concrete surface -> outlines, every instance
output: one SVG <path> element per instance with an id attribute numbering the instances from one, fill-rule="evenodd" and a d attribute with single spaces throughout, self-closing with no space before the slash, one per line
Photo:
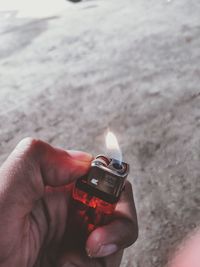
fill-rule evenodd
<path id="1" fill-rule="evenodd" d="M 200 141 L 199 137 L 200 127 L 200 2 L 193 0 L 174 0 L 170 1 L 158 0 L 112 0 L 108 1 L 94 0 L 72 5 L 57 15 L 42 19 L 17 18 L 15 11 L 1 14 L 0 23 L 0 159 L 1 163 L 20 139 L 26 136 L 32 136 L 43 139 L 54 145 L 66 148 L 81 149 L 97 154 L 104 152 L 104 133 L 108 127 L 114 131 L 118 137 L 124 156 L 131 166 L 130 179 L 134 186 L 135 199 L 139 218 L 140 234 L 137 243 L 126 251 L 121 267 L 151 267 L 164 266 L 183 238 L 200 224 Z"/>

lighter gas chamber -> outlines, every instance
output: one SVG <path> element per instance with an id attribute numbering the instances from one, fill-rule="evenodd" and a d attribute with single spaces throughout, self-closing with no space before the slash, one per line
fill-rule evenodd
<path id="1" fill-rule="evenodd" d="M 86 175 L 78 179 L 74 187 L 73 194 L 73 198 L 77 203 L 77 207 L 79 210 L 79 215 L 83 218 L 84 222 L 88 224 L 88 231 L 92 230 L 99 225 L 106 224 L 113 212 L 123 190 L 125 185 L 125 181 L 127 176 L 129 172 L 129 165 L 124 162 L 120 162 L 115 159 L 109 158 L 103 155 L 99 155 L 92 161 L 90 170 Z"/>

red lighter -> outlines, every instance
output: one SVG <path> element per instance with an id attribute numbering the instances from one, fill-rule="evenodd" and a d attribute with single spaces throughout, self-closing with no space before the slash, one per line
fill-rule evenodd
<path id="1" fill-rule="evenodd" d="M 125 181 L 129 171 L 129 165 L 123 162 L 119 162 L 118 160 L 106 157 L 107 156 L 100 155 L 95 158 L 91 163 L 91 167 L 87 175 L 82 177 L 78 179 L 74 187 L 72 196 L 73 200 L 73 209 L 76 214 L 76 222 L 78 225 L 78 229 L 85 233 L 87 237 L 87 235 L 97 227 L 108 223 L 112 219 L 112 215 L 119 199 L 122 191 L 124 187 Z"/>

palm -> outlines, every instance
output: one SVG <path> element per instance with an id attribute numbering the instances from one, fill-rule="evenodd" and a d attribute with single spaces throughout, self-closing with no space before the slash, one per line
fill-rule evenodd
<path id="1" fill-rule="evenodd" d="M 81 241 L 81 235 L 76 235 L 75 240 L 72 234 L 78 229 L 72 229 L 73 223 L 70 226 L 70 230 L 66 226 L 67 224 L 68 212 L 67 208 L 70 197 L 70 188 L 61 188 L 57 191 L 52 189 L 47 191 L 43 200 L 40 200 L 34 208 L 29 217 L 29 223 L 30 227 L 27 246 L 30 248 L 29 254 L 33 261 L 29 266 L 40 267 L 51 267 L 60 266 L 59 264 L 65 263 L 70 264 L 76 264 L 76 266 L 85 267 L 91 267 L 95 266 L 97 267 L 104 266 L 104 261 L 110 259 L 90 259 L 87 255 L 85 251 L 84 245 Z"/>
<path id="2" fill-rule="evenodd" d="M 28 217 L 29 230 L 27 234 L 27 240 L 26 244 L 29 249 L 29 257 L 33 259 L 29 266 L 40 267 L 46 267 L 57 266 L 59 254 L 60 254 L 62 242 L 63 242 L 67 219 L 67 203 L 69 199 L 69 191 L 64 188 L 63 189 L 47 191 L 44 198 L 37 203 Z"/>

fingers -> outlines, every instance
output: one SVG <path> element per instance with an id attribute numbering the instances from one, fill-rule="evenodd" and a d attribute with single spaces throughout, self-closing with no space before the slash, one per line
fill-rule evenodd
<path id="1" fill-rule="evenodd" d="M 138 229 L 136 212 L 133 197 L 131 185 L 128 181 L 125 187 L 125 191 L 123 192 L 120 200 L 116 207 L 114 215 L 114 220 L 109 224 L 98 228 L 93 231 L 88 238 L 86 245 L 87 254 L 91 257 L 104 257 L 112 254 L 124 248 L 129 246 L 134 243 L 137 238 L 138 234 Z"/>
<path id="2" fill-rule="evenodd" d="M 27 160 L 37 165 L 40 169 L 43 176 L 43 181 L 45 185 L 55 186 L 59 186 L 73 182 L 76 178 L 81 176 L 81 175 L 85 174 L 89 167 L 92 157 L 91 155 L 84 152 L 78 151 L 65 151 L 51 146 L 43 141 L 37 140 L 30 138 L 26 138 L 19 143 L 13 153 L 13 155 L 15 158 L 21 155 L 21 160 L 23 161 Z"/>
<path id="3" fill-rule="evenodd" d="M 80 176 L 84 175 L 88 170 L 92 156 L 82 152 L 72 152 L 70 151 L 66 152 L 62 150 L 54 148 L 51 146 L 41 141 L 28 138 L 26 138 L 19 143 L 0 169 L 0 192 L 1 200 L 6 200 L 6 207 L 10 206 L 14 207 L 17 205 L 23 208 L 26 206 L 26 209 L 30 210 L 34 204 L 34 202 L 41 198 L 44 194 L 45 185 L 54 186 L 58 186 L 65 185 L 70 183 Z"/>

